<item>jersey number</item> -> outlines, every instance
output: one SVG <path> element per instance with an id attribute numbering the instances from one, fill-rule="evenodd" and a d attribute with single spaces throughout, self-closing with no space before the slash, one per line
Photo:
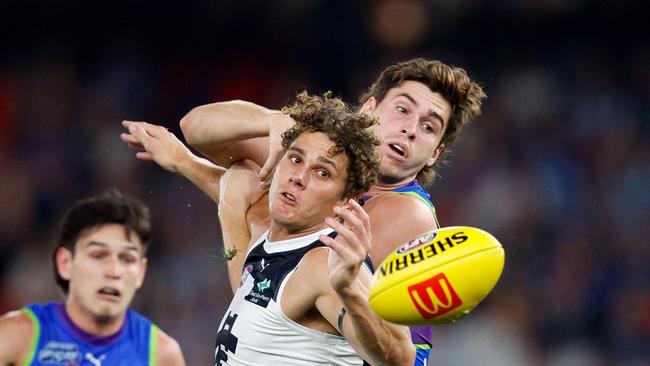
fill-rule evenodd
<path id="1" fill-rule="evenodd" d="M 215 366 L 221 365 L 228 361 L 227 351 L 228 351 L 234 354 L 236 350 L 236 347 L 239 339 L 231 333 L 233 327 L 238 315 L 231 312 L 230 311 L 222 327 L 217 334 L 215 357 Z"/>

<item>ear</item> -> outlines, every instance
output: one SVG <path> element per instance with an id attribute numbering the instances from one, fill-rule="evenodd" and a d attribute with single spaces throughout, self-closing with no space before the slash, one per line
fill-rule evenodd
<path id="1" fill-rule="evenodd" d="M 429 167 L 433 166 L 437 160 L 444 150 L 445 149 L 445 145 L 441 143 L 434 151 L 430 159 L 427 161 L 426 166 Z"/>
<path id="2" fill-rule="evenodd" d="M 377 99 L 373 96 L 372 96 L 361 106 L 360 111 L 361 112 L 366 114 L 370 114 L 375 110 L 377 103 Z"/>
<path id="3" fill-rule="evenodd" d="M 145 276 L 148 266 L 148 261 L 146 257 L 143 257 L 140 262 L 140 271 L 136 284 L 136 288 L 138 289 L 142 286 Z"/>
<path id="4" fill-rule="evenodd" d="M 59 247 L 56 252 L 55 257 L 55 261 L 57 269 L 58 274 L 65 280 L 70 280 L 71 274 L 71 265 L 73 258 L 71 251 L 64 247 Z"/>

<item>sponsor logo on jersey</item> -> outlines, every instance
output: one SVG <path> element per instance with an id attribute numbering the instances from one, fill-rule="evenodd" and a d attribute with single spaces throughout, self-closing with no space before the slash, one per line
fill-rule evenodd
<path id="1" fill-rule="evenodd" d="M 81 360 L 81 355 L 77 343 L 49 341 L 38 352 L 37 358 L 40 363 L 45 364 L 78 365 Z"/>
<path id="2" fill-rule="evenodd" d="M 449 312 L 462 305 L 462 301 L 455 291 L 444 273 L 440 273 L 422 282 L 409 286 L 408 290 L 411 300 L 424 319 L 428 319 L 437 317 Z"/>
<path id="3" fill-rule="evenodd" d="M 244 297 L 245 300 L 265 308 L 267 307 L 271 297 L 266 295 L 265 291 L 271 287 L 271 280 L 267 278 L 262 279 L 260 278 L 256 280 L 254 285 L 251 289 L 249 294 Z"/>
<path id="4" fill-rule="evenodd" d="M 268 279 L 264 279 L 263 281 L 257 283 L 257 287 L 259 292 L 263 292 L 270 287 L 271 283 L 272 282 Z"/>

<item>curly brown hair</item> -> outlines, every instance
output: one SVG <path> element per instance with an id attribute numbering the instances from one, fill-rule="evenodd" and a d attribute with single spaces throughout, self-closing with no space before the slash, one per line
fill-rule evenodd
<path id="1" fill-rule="evenodd" d="M 480 115 L 482 101 L 487 97 L 482 88 L 475 82 L 470 79 L 464 69 L 447 65 L 439 61 L 417 58 L 392 65 L 383 70 L 378 78 L 365 93 L 360 96 L 359 101 L 362 104 L 372 97 L 376 98 L 378 104 L 382 101 L 390 89 L 398 87 L 404 82 L 409 80 L 420 82 L 429 87 L 431 91 L 440 93 L 451 105 L 452 112 L 440 144 L 445 147 L 445 151 L 431 168 L 426 166 L 418 173 L 417 178 L 422 185 L 427 186 L 433 182 L 436 176 L 436 168 L 445 163 L 449 156 L 449 147 L 456 141 L 463 126 L 476 118 Z"/>
<path id="2" fill-rule="evenodd" d="M 322 96 L 309 95 L 305 90 L 297 95 L 295 105 L 288 107 L 283 107 L 282 112 L 290 116 L 295 121 L 295 125 L 282 134 L 282 145 L 285 152 L 297 137 L 305 132 L 320 132 L 326 134 L 334 144 L 329 150 L 329 154 L 336 155 L 343 152 L 348 156 L 347 178 L 342 198 L 348 198 L 355 197 L 369 190 L 376 180 L 378 175 L 380 158 L 377 148 L 381 143 L 377 137 L 369 128 L 377 123 L 376 119 L 365 114 L 352 111 L 341 99 L 332 97 L 331 92 L 326 92 Z"/>

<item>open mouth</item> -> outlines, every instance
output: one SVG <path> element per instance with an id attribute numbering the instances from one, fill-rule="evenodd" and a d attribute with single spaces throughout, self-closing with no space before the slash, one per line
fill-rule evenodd
<path id="1" fill-rule="evenodd" d="M 119 290 L 116 289 L 111 287 L 103 287 L 97 292 L 104 297 L 110 299 L 116 300 L 120 298 L 121 295 Z"/>
<path id="2" fill-rule="evenodd" d="M 398 154 L 403 157 L 406 157 L 407 153 L 406 154 L 406 150 L 402 145 L 396 144 L 388 144 L 389 148 L 394 151 Z"/>
<path id="3" fill-rule="evenodd" d="M 283 196 L 289 200 L 293 202 L 297 201 L 296 200 L 295 196 L 292 195 L 292 194 L 284 192 L 285 193 L 282 193 Z"/>

